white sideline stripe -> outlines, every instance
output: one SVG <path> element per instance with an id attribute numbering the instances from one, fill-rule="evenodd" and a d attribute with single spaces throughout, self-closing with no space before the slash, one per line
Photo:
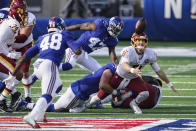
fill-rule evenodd
<path id="1" fill-rule="evenodd" d="M 196 96 L 163 96 L 161 97 L 168 98 L 196 98 Z"/>
<path id="2" fill-rule="evenodd" d="M 100 114 L 104 115 L 102 114 L 107 115 L 126 115 L 130 113 L 134 115 L 132 112 L 120 113 L 113 113 L 115 112 L 111 113 L 102 113 L 104 112 L 96 113 L 84 113 L 86 112 L 79 113 L 75 113 L 63 112 L 63 114 L 73 114 L 77 115 L 75 114 L 80 115 L 85 115 L 83 114 L 90 115 L 95 115 Z M 196 114 L 142 114 L 145 115 L 151 115 L 149 116 L 154 115 L 162 115 L 160 116 L 168 115 L 172 115 L 181 116 L 186 115 L 184 116 L 193 115 L 195 116 Z M 46 112 L 49 114 L 62 114 L 59 112 Z M 28 113 L 26 112 L 13 112 L 12 114 L 24 113 Z M 0 112 L 0 114 L 6 114 L 4 112 Z M 156 118 L 159 119 L 161 118 Z"/>
<path id="3" fill-rule="evenodd" d="M 196 89 L 196 88 L 191 89 L 187 89 L 183 88 L 182 89 L 178 89 L 176 90 L 189 91 L 195 91 Z M 34 86 L 30 89 L 39 89 L 37 88 L 41 89 L 41 87 L 34 87 Z M 162 90 L 166 90 L 170 91 L 171 89 L 162 88 Z M 69 88 L 67 87 L 62 87 L 65 88 Z M 23 88 L 22 86 L 21 88 Z"/>
<path id="4" fill-rule="evenodd" d="M 161 96 L 164 98 L 196 98 L 196 96 Z M 38 94 L 32 94 L 31 97 L 40 97 L 40 95 Z M 61 96 L 64 92 L 60 93 L 56 96 Z"/>
<path id="5" fill-rule="evenodd" d="M 196 84 L 196 82 L 171 82 L 173 83 L 180 84 L 178 83 L 183 84 Z M 73 82 L 77 80 L 75 80 L 62 80 L 62 82 Z"/>
<path id="6" fill-rule="evenodd" d="M 152 48 L 158 55 L 159 56 L 175 57 L 196 57 L 196 49 L 194 48 L 190 48 L 174 47 L 160 47 L 156 48 Z M 105 47 L 100 50 L 96 50 L 93 52 L 89 54 L 92 56 L 108 56 L 108 49 L 109 48 Z M 115 49 L 116 55 L 119 56 L 120 56 L 120 53 L 123 48 L 125 48 L 125 46 L 117 46 Z"/>
<path id="7" fill-rule="evenodd" d="M 189 106 L 187 107 L 192 106 L 196 106 L 196 104 L 158 104 L 158 106 L 168 106 L 177 107 L 175 106 L 181 107 L 181 106 L 185 107 Z M 105 103 L 102 105 L 107 105 L 108 106 L 112 104 L 108 103 Z"/>
<path id="8" fill-rule="evenodd" d="M 191 78 L 196 78 L 196 76 L 192 75 L 166 75 L 171 78 L 171 77 L 184 78 L 182 77 Z M 68 76 L 74 76 L 72 77 L 82 76 L 89 75 L 87 74 L 81 74 L 73 73 L 75 74 L 70 74 L 62 73 L 64 74 L 60 74 L 60 76 L 65 76 L 63 77 Z M 155 77 L 157 77 L 157 75 L 152 75 Z M 152 71 L 151 69 L 150 72 Z"/>

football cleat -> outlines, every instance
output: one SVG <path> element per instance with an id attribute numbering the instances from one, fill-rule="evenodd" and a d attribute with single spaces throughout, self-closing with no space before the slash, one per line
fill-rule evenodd
<path id="1" fill-rule="evenodd" d="M 100 103 L 96 103 L 96 104 L 92 106 L 92 108 L 97 109 L 104 109 L 103 105 Z"/>
<path id="2" fill-rule="evenodd" d="M 32 119 L 30 115 L 25 115 L 27 116 L 24 116 L 23 120 L 33 128 L 41 128 L 37 122 L 36 124 L 36 121 Z"/>
<path id="3" fill-rule="evenodd" d="M 22 98 L 22 94 L 19 92 L 17 92 L 11 95 L 11 99 L 10 106 L 8 106 L 12 109 L 13 109 L 18 106 L 18 105 Z"/>
<path id="4" fill-rule="evenodd" d="M 138 105 L 136 104 L 135 99 L 130 102 L 130 106 L 134 111 L 134 113 L 139 115 L 143 113 L 142 112 Z"/>
<path id="5" fill-rule="evenodd" d="M 2 100 L 0 102 L 0 110 L 4 112 L 9 113 L 13 112 L 13 110 L 8 107 L 7 108 L 6 99 Z"/>
<path id="6" fill-rule="evenodd" d="M 27 96 L 29 97 L 25 97 L 25 101 L 28 103 L 31 103 L 32 100 L 31 97 Z"/>
<path id="7" fill-rule="evenodd" d="M 37 121 L 47 123 L 48 122 L 45 114 L 42 118 L 37 119 Z"/>
<path id="8" fill-rule="evenodd" d="M 85 108 L 84 106 L 80 107 L 76 107 L 71 109 L 69 109 L 69 112 L 73 113 L 77 113 L 82 112 L 86 109 Z"/>

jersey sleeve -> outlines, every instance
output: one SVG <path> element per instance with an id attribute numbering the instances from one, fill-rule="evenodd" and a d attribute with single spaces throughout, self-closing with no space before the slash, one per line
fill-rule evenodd
<path id="1" fill-rule="evenodd" d="M 63 32 L 63 36 L 65 36 L 66 42 L 70 49 L 71 47 L 72 51 L 74 51 L 80 47 L 80 46 L 78 43 L 77 45 L 75 41 L 74 41 L 72 33 L 69 31 L 63 31 L 62 34 Z"/>
<path id="2" fill-rule="evenodd" d="M 9 27 L 5 25 L 6 26 L 2 25 L 4 26 L 1 26 L 5 28 L 1 28 L 0 35 L 0 52 L 4 54 L 5 55 L 7 55 L 9 53 L 9 49 L 7 43 L 9 42 L 6 42 L 14 37 L 14 33 L 11 28 L 12 27 Z"/>
<path id="3" fill-rule="evenodd" d="M 97 19 L 93 22 L 96 24 L 96 28 L 98 29 L 102 27 L 102 23 L 103 24 L 101 19 Z"/>
<path id="4" fill-rule="evenodd" d="M 35 15 L 30 12 L 28 12 L 28 25 L 26 26 L 31 26 L 36 24 L 36 19 Z"/>
<path id="5" fill-rule="evenodd" d="M 28 49 L 26 53 L 25 51 L 25 55 L 26 55 L 28 59 L 30 59 L 37 55 L 39 52 L 39 48 L 37 43 L 36 45 L 35 45 L 29 49 Z"/>
<path id="6" fill-rule="evenodd" d="M 111 63 L 108 64 L 109 66 L 108 70 L 109 68 L 112 73 L 113 75 L 115 73 L 116 69 L 116 65 L 115 64 L 111 62 Z"/>
<path id="7" fill-rule="evenodd" d="M 124 48 L 121 52 L 121 58 L 120 62 L 122 63 L 123 62 L 128 62 L 129 63 L 130 52 L 129 52 L 128 48 Z"/>

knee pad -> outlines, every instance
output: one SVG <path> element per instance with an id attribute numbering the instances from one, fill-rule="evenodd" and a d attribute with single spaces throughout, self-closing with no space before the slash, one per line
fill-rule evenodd
<path id="1" fill-rule="evenodd" d="M 42 97 L 46 99 L 47 103 L 48 103 L 52 100 L 52 96 L 48 94 L 43 94 Z"/>

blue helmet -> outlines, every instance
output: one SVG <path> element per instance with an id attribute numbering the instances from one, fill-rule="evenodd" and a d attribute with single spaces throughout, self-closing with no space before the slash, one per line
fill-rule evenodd
<path id="1" fill-rule="evenodd" d="M 48 33 L 55 32 L 62 30 L 64 30 L 66 26 L 66 25 L 63 19 L 59 17 L 55 17 L 57 16 L 54 17 L 49 19 L 48 25 L 47 28 L 48 29 Z"/>
<path id="2" fill-rule="evenodd" d="M 119 17 L 115 16 L 115 17 L 110 18 L 108 25 L 107 30 L 111 37 L 112 35 L 113 37 L 119 35 L 122 30 L 123 30 L 123 26 L 124 26 L 123 22 Z"/>
<path id="3" fill-rule="evenodd" d="M 8 17 L 9 12 L 9 8 L 4 8 L 0 9 L 0 21 L 3 20 L 3 19 Z"/>

